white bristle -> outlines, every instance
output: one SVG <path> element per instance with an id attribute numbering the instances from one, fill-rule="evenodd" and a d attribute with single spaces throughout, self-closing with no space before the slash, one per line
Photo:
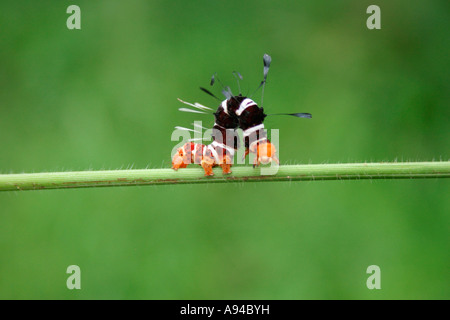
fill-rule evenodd
<path id="1" fill-rule="evenodd" d="M 181 130 L 194 132 L 198 133 L 202 133 L 201 132 L 188 128 L 177 126 L 175 126 L 175 129 Z"/>
<path id="2" fill-rule="evenodd" d="M 190 109 L 186 108 L 180 108 L 177 110 L 184 112 L 189 112 L 193 113 L 206 114 L 206 112 L 195 110 Z"/>

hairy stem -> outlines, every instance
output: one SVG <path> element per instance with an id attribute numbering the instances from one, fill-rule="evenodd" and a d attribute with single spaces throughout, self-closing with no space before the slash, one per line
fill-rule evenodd
<path id="1" fill-rule="evenodd" d="M 204 177 L 204 172 L 200 167 L 196 167 L 175 171 L 171 169 L 147 169 L 92 171 L 54 172 L 11 174 L 0 174 L 0 191 L 54 189 L 90 187 L 149 185 L 239 182 L 298 181 L 339 180 L 380 179 L 450 178 L 450 160 L 440 162 L 411 162 L 377 163 L 324 164 L 292 165 L 280 165 L 276 174 L 262 175 L 265 169 L 257 168 L 250 166 L 233 167 L 230 175 L 223 175 L 220 168 L 214 169 L 215 176 L 211 177 Z"/>

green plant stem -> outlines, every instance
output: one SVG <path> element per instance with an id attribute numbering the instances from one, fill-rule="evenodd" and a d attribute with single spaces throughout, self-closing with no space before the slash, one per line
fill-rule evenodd
<path id="1" fill-rule="evenodd" d="M 450 178 L 450 161 L 436 162 L 363 163 L 345 164 L 319 164 L 297 165 L 281 165 L 275 175 L 261 175 L 261 168 L 255 169 L 251 166 L 233 167 L 231 175 L 223 175 L 220 168 L 214 168 L 214 177 L 205 177 L 201 166 L 175 171 L 171 169 L 145 169 L 94 171 L 54 172 L 11 174 L 0 174 L 0 191 L 55 189 L 115 186 L 148 185 L 185 184 L 235 182 L 303 181 L 336 180 L 385 179 L 446 178 Z"/>

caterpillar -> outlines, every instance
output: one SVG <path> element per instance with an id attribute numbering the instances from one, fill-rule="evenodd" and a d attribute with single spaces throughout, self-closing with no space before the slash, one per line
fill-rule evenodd
<path id="1" fill-rule="evenodd" d="M 188 142 L 178 149 L 172 159 L 172 169 L 186 168 L 188 164 L 198 164 L 202 166 L 206 176 L 214 175 L 212 168 L 218 166 L 222 168 L 223 174 L 230 174 L 233 156 L 239 145 L 236 129 L 242 129 L 245 149 L 244 159 L 250 153 L 255 154 L 253 167 L 274 162 L 279 164 L 275 146 L 269 140 L 264 129 L 264 120 L 266 116 L 261 101 L 261 107 L 252 99 L 241 94 L 233 95 L 230 88 L 223 86 L 222 92 L 226 99 L 222 100 L 214 114 L 215 122 L 212 128 L 212 143 L 207 145 L 192 142 Z M 264 69 L 264 77 L 257 89 L 262 88 L 264 95 L 264 89 L 271 62 L 271 57 L 265 53 L 263 57 Z M 179 99 L 183 103 L 195 108 L 198 110 L 180 108 L 179 110 L 187 112 L 204 113 L 212 109 L 197 103 L 192 104 Z M 272 115 L 288 115 L 303 118 L 312 118 L 310 113 L 286 113 Z M 200 89 L 220 101 L 215 95 L 208 90 L 201 87 Z M 243 77 L 237 72 L 233 72 L 238 82 Z M 216 76 L 215 73 L 211 80 L 211 85 L 215 84 Z M 187 130 L 191 129 L 181 128 Z"/>

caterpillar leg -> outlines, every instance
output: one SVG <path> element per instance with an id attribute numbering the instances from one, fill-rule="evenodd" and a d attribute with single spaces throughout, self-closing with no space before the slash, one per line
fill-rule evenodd
<path id="1" fill-rule="evenodd" d="M 214 158 L 206 157 L 204 157 L 201 162 L 201 166 L 202 166 L 205 172 L 205 176 L 213 176 L 214 174 L 212 168 L 214 167 L 215 163 L 215 162 Z"/>
<path id="2" fill-rule="evenodd" d="M 232 172 L 231 169 L 232 164 L 231 159 L 229 155 L 226 155 L 223 159 L 221 164 L 220 165 L 222 169 L 224 175 L 225 174 L 230 174 Z"/>
<path id="3" fill-rule="evenodd" d="M 188 164 L 192 163 L 192 154 L 193 144 L 191 143 L 186 143 L 184 146 L 179 148 L 175 154 L 172 159 L 172 169 L 177 170 L 180 168 L 186 168 Z"/>
<path id="4" fill-rule="evenodd" d="M 182 149 L 180 148 L 176 154 L 174 156 L 172 160 L 172 170 L 173 168 L 176 172 L 179 168 L 186 168 L 187 166 L 188 165 L 184 163 L 182 152 L 180 150 Z"/>
<path id="5" fill-rule="evenodd" d="M 242 158 L 242 161 L 246 160 L 245 159 L 249 154 L 250 153 L 248 148 L 246 148 L 245 152 Z"/>
<path id="6" fill-rule="evenodd" d="M 279 160 L 275 154 L 272 158 L 272 160 L 276 162 L 277 166 L 278 165 L 280 164 Z"/>
<path id="7" fill-rule="evenodd" d="M 254 159 L 253 168 L 254 168 L 260 165 L 260 160 L 259 162 L 258 157 L 255 157 Z"/>

